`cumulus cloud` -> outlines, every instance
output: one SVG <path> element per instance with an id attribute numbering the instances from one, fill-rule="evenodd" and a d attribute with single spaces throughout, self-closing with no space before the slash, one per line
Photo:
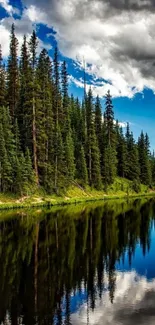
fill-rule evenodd
<path id="1" fill-rule="evenodd" d="M 12 14 L 14 12 L 14 8 L 9 4 L 9 0 L 0 0 L 0 5 L 10 14 Z"/>
<path id="2" fill-rule="evenodd" d="M 82 61 L 84 56 L 86 63 L 86 71 L 96 80 L 97 78 L 105 80 L 109 82 L 109 87 L 104 81 L 102 85 L 94 87 L 95 94 L 104 95 L 108 87 L 114 97 L 126 96 L 131 98 L 138 92 L 143 92 L 144 88 L 151 88 L 155 93 L 155 0 L 72 0 L 22 0 L 25 7 L 25 9 L 21 20 L 29 22 L 28 27 L 38 23 L 43 23 L 53 28 L 56 32 L 55 36 L 57 40 L 60 51 L 66 56 L 75 60 Z M 9 5 L 7 0 L 0 0 L 5 3 Z"/>
<path id="3" fill-rule="evenodd" d="M 135 93 L 143 91 L 145 87 L 155 91 L 155 75 L 154 71 L 155 45 L 155 0 L 89 0 L 91 1 L 83 0 L 48 0 L 44 2 L 41 0 L 22 0 L 27 7 L 27 15 L 32 22 L 41 22 L 55 29 L 59 47 L 62 53 L 66 56 L 76 60 L 78 56 L 80 61 L 85 57 L 87 68 L 87 72 L 96 78 L 102 78 L 109 81 L 112 94 L 114 97 L 125 96 L 132 98 Z M 101 96 L 105 93 L 107 86 L 104 82 L 102 86 L 94 89 Z"/>
<path id="4" fill-rule="evenodd" d="M 109 292 L 107 291 L 104 292 L 101 300 L 96 299 L 96 306 L 95 311 L 89 310 L 89 324 L 92 325 L 94 324 L 99 325 L 130 325 L 139 323 L 142 325 L 153 325 L 155 322 L 155 311 L 154 307 L 155 295 L 155 280 L 148 281 L 146 277 L 141 277 L 134 271 L 130 272 L 124 272 L 126 273 L 117 272 L 116 277 L 116 286 L 114 302 L 113 304 L 110 303 L 109 298 Z M 71 315 L 71 323 L 75 325 L 86 325 L 88 320 L 87 305 L 88 304 L 84 303 L 77 312 Z M 108 280 L 105 276 L 105 281 L 107 281 L 108 286 Z"/>
<path id="5" fill-rule="evenodd" d="M 30 18 L 27 10 L 24 10 L 22 17 L 22 19 L 18 18 L 19 19 L 15 19 L 11 16 L 5 18 L 0 21 L 0 43 L 2 46 L 3 56 L 6 57 L 8 56 L 9 52 L 10 34 L 11 26 L 14 22 L 15 25 L 16 35 L 18 39 L 19 44 L 18 45 L 18 54 L 20 54 L 20 50 L 23 40 L 23 35 L 26 35 L 28 40 L 29 40 L 30 36 L 32 33 L 33 29 L 36 29 L 35 22 L 36 21 L 32 22 Z M 40 38 L 39 40 L 38 49 L 38 53 L 40 52 L 42 48 L 51 49 L 52 47 L 50 43 L 46 43 L 46 45 Z"/>

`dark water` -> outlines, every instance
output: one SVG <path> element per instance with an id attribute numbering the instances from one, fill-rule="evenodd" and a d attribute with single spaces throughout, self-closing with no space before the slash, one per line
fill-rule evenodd
<path id="1" fill-rule="evenodd" d="M 122 201 L 101 203 L 94 205 L 87 204 L 67 207 L 62 209 L 15 212 L 1 213 L 0 230 L 0 324 L 10 324 L 14 325 L 21 324 L 67 324 L 78 325 L 82 324 L 115 325 L 145 324 L 150 325 L 155 324 L 155 207 L 155 199 L 147 200 L 143 199 L 129 202 Z"/>

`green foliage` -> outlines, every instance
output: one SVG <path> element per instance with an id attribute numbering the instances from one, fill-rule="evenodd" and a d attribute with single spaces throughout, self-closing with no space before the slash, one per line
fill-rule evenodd
<path id="1" fill-rule="evenodd" d="M 140 183 L 136 180 L 134 180 L 132 184 L 132 188 L 134 192 L 139 193 L 140 193 L 141 189 Z"/>
<path id="2" fill-rule="evenodd" d="M 112 184 L 114 181 L 117 174 L 117 164 L 116 151 L 111 146 L 107 146 L 104 153 L 104 172 L 103 176 L 104 184 L 107 185 Z"/>
<path id="3" fill-rule="evenodd" d="M 150 185 L 151 183 L 151 167 L 149 157 L 149 139 L 147 135 L 145 137 L 143 132 L 141 132 L 141 134 L 138 140 L 138 151 L 139 155 L 140 169 L 140 179 L 143 184 Z"/>
<path id="4" fill-rule="evenodd" d="M 105 110 L 103 114 L 99 96 L 94 103 L 92 91 L 84 92 L 83 102 L 73 96 L 69 96 L 67 65 L 65 61 L 60 65 L 58 48 L 54 50 L 53 64 L 45 48 L 37 55 L 38 40 L 35 31 L 32 32 L 29 43 L 24 35 L 19 61 L 18 57 L 18 41 L 15 34 L 15 28 L 12 24 L 10 39 L 10 52 L 6 69 L 3 63 L 1 46 L 0 50 L 0 135 L 1 139 L 0 176 L 0 187 L 2 192 L 26 193 L 31 192 L 31 187 L 40 188 L 50 194 L 60 194 L 66 192 L 71 184 L 78 182 L 85 188 L 90 185 L 92 191 L 107 189 L 114 184 L 117 176 L 136 182 L 133 186 L 135 192 L 138 192 L 138 185 L 140 181 L 149 186 L 155 185 L 155 158 L 150 152 L 149 136 L 142 134 L 136 144 L 128 123 L 126 135 L 115 120 L 111 93 L 108 91 L 105 97 Z"/>
<path id="5" fill-rule="evenodd" d="M 18 60 L 17 56 L 18 48 L 18 41 L 15 35 L 15 28 L 14 23 L 11 28 L 10 43 L 10 51 L 8 60 L 7 71 L 7 98 L 9 106 L 10 114 L 13 121 L 14 123 L 14 121 L 17 116 L 17 111 L 19 96 L 19 77 Z"/>
<path id="6" fill-rule="evenodd" d="M 6 85 L 5 80 L 6 78 L 5 67 L 3 63 L 2 53 L 1 44 L 0 47 L 0 107 L 5 106 L 6 106 Z"/>

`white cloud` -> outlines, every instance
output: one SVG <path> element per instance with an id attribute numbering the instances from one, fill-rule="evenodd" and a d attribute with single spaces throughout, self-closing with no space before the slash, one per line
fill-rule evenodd
<path id="1" fill-rule="evenodd" d="M 123 6 L 124 1 L 118 1 L 117 4 L 112 0 L 102 1 L 98 0 L 94 1 L 80 0 L 51 0 L 44 2 L 40 0 L 22 0 L 28 6 L 27 13 L 30 19 L 34 22 L 40 22 L 54 28 L 57 32 L 56 36 L 60 50 L 64 55 L 76 60 L 77 57 L 83 60 L 83 55 L 89 64 L 88 72 L 95 77 L 110 81 L 112 95 L 116 97 L 125 96 L 132 98 L 136 92 L 142 92 L 145 86 L 155 91 L 155 82 L 153 72 L 152 74 L 155 54 L 155 14 L 153 10 L 148 15 L 144 9 L 154 5 L 153 0 L 144 2 L 127 1 L 131 8 L 140 8 L 141 10 L 130 11 L 122 10 L 115 10 L 116 5 L 119 9 Z M 110 87 L 103 83 L 103 87 L 96 88 L 93 90 L 101 96 Z M 109 3 L 113 4 L 111 10 L 108 10 Z"/>
<path id="2" fill-rule="evenodd" d="M 115 97 L 126 96 L 131 98 L 138 92 L 143 92 L 144 88 L 150 88 L 155 92 L 154 64 L 155 52 L 155 0 L 140 1 L 130 0 L 126 1 L 100 0 L 47 0 L 46 2 L 41 0 L 23 0 L 23 3 L 26 7 L 23 13 L 22 18 L 18 23 L 20 25 L 23 21 L 25 25 L 25 31 L 27 24 L 28 34 L 30 28 L 32 29 L 34 24 L 41 23 L 54 28 L 56 32 L 56 38 L 61 52 L 66 56 L 73 59 L 82 61 L 84 56 L 87 64 L 87 72 L 94 77 L 94 80 L 99 78 L 110 81 L 108 86 L 104 81 L 102 85 L 93 86 L 95 94 L 104 95 L 108 88 L 111 90 L 111 94 Z M 11 15 L 12 8 L 7 0 L 0 0 L 2 4 Z M 3 31 L 3 35 L 7 34 L 7 30 Z M 2 26 L 7 26 L 2 23 Z M 126 10 L 128 8 L 132 10 Z"/>
<path id="3" fill-rule="evenodd" d="M 116 284 L 115 295 L 113 304 L 112 305 L 109 299 L 109 291 L 107 290 L 102 294 L 102 299 L 96 298 L 96 307 L 94 311 L 89 308 L 89 325 L 114 325 L 112 324 L 121 325 L 130 325 L 139 323 L 142 325 L 153 325 L 155 322 L 154 301 L 155 297 L 155 278 L 151 281 L 147 281 L 146 277 L 140 277 L 135 271 L 122 273 L 117 271 L 116 275 Z M 75 325 L 87 325 L 88 317 L 87 309 L 87 305 L 88 304 L 84 303 L 77 312 L 71 315 L 71 323 Z M 105 277 L 105 281 L 108 287 L 108 279 L 109 278 Z"/>
<path id="4" fill-rule="evenodd" d="M 0 5 L 10 14 L 12 14 L 14 11 L 13 7 L 9 4 L 9 0 L 0 0 Z"/>
<path id="5" fill-rule="evenodd" d="M 119 126 L 123 128 L 126 128 L 127 126 L 127 122 L 119 122 Z"/>
<path id="6" fill-rule="evenodd" d="M 2 46 L 2 51 L 3 57 L 7 57 L 9 53 L 10 36 L 10 32 L 12 23 L 13 23 L 15 24 L 15 28 L 16 36 L 18 39 L 18 55 L 20 55 L 20 51 L 23 40 L 23 36 L 26 35 L 28 41 L 30 37 L 33 30 L 33 29 L 37 29 L 35 23 L 31 21 L 27 13 L 26 9 L 23 14 L 22 19 L 14 19 L 13 17 L 9 17 L 5 18 L 0 21 L 0 43 Z M 45 43 L 40 39 L 39 38 L 38 50 L 38 54 L 44 47 L 48 50 L 52 48 L 51 44 L 49 43 Z"/>

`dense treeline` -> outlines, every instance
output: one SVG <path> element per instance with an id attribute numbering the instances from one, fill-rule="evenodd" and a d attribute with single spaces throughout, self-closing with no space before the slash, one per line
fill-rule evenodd
<path id="1" fill-rule="evenodd" d="M 123 177 L 132 180 L 134 189 L 138 192 L 140 182 L 149 186 L 153 185 L 155 178 L 155 159 L 150 153 L 149 136 L 142 132 L 136 143 L 128 123 L 125 135 L 117 120 L 115 123 L 111 94 L 108 90 L 105 99 L 105 110 L 103 115 L 99 97 L 94 101 L 91 89 L 85 95 L 82 103 L 68 93 L 68 79 L 66 61 L 60 64 L 56 47 L 53 62 L 44 48 L 38 56 L 37 51 L 38 41 L 34 30 L 29 41 L 24 37 L 20 54 L 18 58 L 18 41 L 16 37 L 14 25 L 12 25 L 10 40 L 10 52 L 7 64 L 3 64 L 2 51 L 0 47 L 0 192 L 6 192 L 10 191 L 23 194 L 34 186 L 41 186 L 49 193 L 59 193 L 75 182 L 83 186 L 88 185 L 97 189 L 106 189 L 108 185 L 113 183 L 116 176 Z"/>
<path id="2" fill-rule="evenodd" d="M 14 215 L 10 214 L 11 218 L 0 222 L 0 260 L 1 264 L 0 277 L 0 324 L 7 324 L 9 318 L 9 324 L 55 324 L 76 324 L 71 320 L 72 314 L 75 310 L 73 300 L 79 308 L 79 302 L 87 300 L 88 311 L 95 308 L 98 304 L 100 298 L 102 305 L 105 292 L 108 292 L 111 303 L 115 302 L 115 292 L 119 267 L 125 263 L 125 268 L 133 262 L 137 246 L 145 257 L 150 249 L 151 244 L 150 227 L 154 223 L 155 209 L 154 199 L 142 205 L 140 201 L 136 200 L 128 205 L 127 202 L 107 202 L 103 205 L 95 206 L 76 206 L 47 212 L 43 211 L 37 212 L 30 211 Z"/>

